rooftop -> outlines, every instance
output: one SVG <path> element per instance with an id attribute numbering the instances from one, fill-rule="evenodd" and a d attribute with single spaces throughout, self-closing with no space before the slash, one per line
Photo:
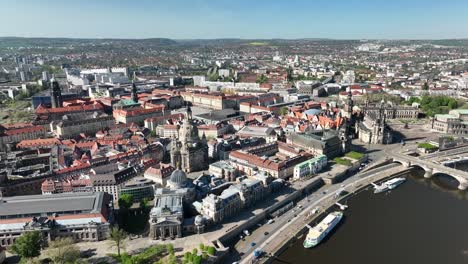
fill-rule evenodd
<path id="1" fill-rule="evenodd" d="M 23 196 L 7 197 L 3 198 L 1 203 L 0 218 L 14 218 L 37 215 L 50 214 L 56 213 L 61 214 L 95 213 L 100 213 L 105 193 L 100 192 L 96 192 L 94 193 L 68 193 L 48 195 L 33 195 Z"/>

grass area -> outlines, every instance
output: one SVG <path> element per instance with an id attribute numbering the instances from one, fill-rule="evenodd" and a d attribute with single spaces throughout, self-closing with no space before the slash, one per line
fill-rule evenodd
<path id="1" fill-rule="evenodd" d="M 9 101 L 4 103 L 0 104 L 0 123 L 5 123 L 26 122 L 31 121 L 34 117 L 34 111 L 28 111 L 28 108 L 31 107 L 31 103 L 28 101 Z"/>
<path id="2" fill-rule="evenodd" d="M 122 212 L 119 216 L 118 218 L 119 226 L 128 233 L 133 234 L 139 234 L 143 232 L 147 226 L 148 225 L 149 215 L 149 210 L 142 211 L 144 212 L 138 211 L 136 214 L 132 211 L 126 212 Z"/>
<path id="3" fill-rule="evenodd" d="M 338 157 L 337 157 L 333 159 L 336 164 L 338 164 L 348 166 L 352 166 L 352 162 L 350 160 Z"/>
<path id="4" fill-rule="evenodd" d="M 358 160 L 364 157 L 364 154 L 359 152 L 353 151 L 346 153 L 346 155 L 345 156 L 350 158 Z"/>
<path id="5" fill-rule="evenodd" d="M 266 42 L 250 42 L 249 45 L 254 46 L 264 46 L 269 44 Z"/>
<path id="6" fill-rule="evenodd" d="M 438 147 L 433 145 L 429 143 L 419 143 L 418 146 L 418 148 L 422 148 L 428 150 L 434 150 L 438 149 Z"/>
<path id="7" fill-rule="evenodd" d="M 174 254 L 174 248 L 172 244 L 162 244 L 156 245 L 150 247 L 146 249 L 142 252 L 138 254 L 132 255 L 131 256 L 126 253 L 121 254 L 121 256 L 111 255 L 114 259 L 118 261 L 118 263 L 128 264 L 159 263 L 178 263 L 176 258 Z M 165 261 L 162 260 L 165 259 Z"/>

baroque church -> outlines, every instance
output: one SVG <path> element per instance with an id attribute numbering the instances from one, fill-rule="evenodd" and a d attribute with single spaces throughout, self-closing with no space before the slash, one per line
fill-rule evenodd
<path id="1" fill-rule="evenodd" d="M 391 144 L 393 140 L 393 132 L 386 122 L 387 115 L 385 109 L 385 103 L 386 102 L 382 101 L 377 111 L 369 111 L 365 113 L 363 121 L 356 124 L 356 132 L 360 141 L 365 143 L 372 144 Z"/>
<path id="2" fill-rule="evenodd" d="M 198 130 L 192 123 L 192 112 L 189 106 L 187 109 L 187 113 L 182 125 L 178 131 L 179 137 L 172 140 L 170 153 L 172 166 L 179 168 L 185 172 L 189 173 L 190 172 L 199 171 L 207 169 L 209 165 L 207 140 L 204 134 L 201 140 L 198 135 Z"/>

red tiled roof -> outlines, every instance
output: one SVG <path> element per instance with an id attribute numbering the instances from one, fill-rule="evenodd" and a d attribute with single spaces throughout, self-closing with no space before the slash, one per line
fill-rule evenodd
<path id="1" fill-rule="evenodd" d="M 20 141 L 17 145 L 18 149 L 19 148 L 38 147 L 41 146 L 45 147 L 49 147 L 55 145 L 60 145 L 62 144 L 60 140 L 56 138 L 44 138 L 46 139 L 42 139 L 24 140 Z"/>
<path id="2" fill-rule="evenodd" d="M 40 126 L 30 126 L 26 127 L 19 128 L 13 129 L 11 129 L 4 131 L 4 134 L 8 136 L 20 134 L 31 133 L 39 132 L 40 131 L 44 131 L 45 133 L 46 129 L 44 127 Z"/>

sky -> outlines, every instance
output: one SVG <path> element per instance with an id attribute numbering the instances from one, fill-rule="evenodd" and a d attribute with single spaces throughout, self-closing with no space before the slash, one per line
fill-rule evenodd
<path id="1" fill-rule="evenodd" d="M 130 0 L 0 0 L 0 36 L 39 37 L 104 38 L 161 38 L 184 39 L 241 38 L 247 39 L 294 38 L 370 39 L 425 39 L 468 38 L 468 0 L 286 0 Z"/>

